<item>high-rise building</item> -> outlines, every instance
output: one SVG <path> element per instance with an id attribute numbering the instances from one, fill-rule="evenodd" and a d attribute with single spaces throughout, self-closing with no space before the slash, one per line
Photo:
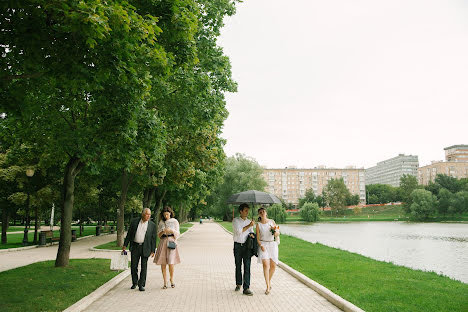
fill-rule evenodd
<path id="1" fill-rule="evenodd" d="M 455 145 L 448 147 L 444 148 L 445 152 L 446 161 L 451 162 L 449 161 L 458 162 L 468 162 L 468 145 Z"/>
<path id="2" fill-rule="evenodd" d="M 369 168 L 365 170 L 365 177 L 366 185 L 373 184 L 386 184 L 397 187 L 400 185 L 400 179 L 403 175 L 408 174 L 417 177 L 419 163 L 418 156 L 399 154 L 398 156 L 379 162 L 378 162 L 376 166 Z"/>
<path id="3" fill-rule="evenodd" d="M 273 194 L 282 199 L 287 203 L 295 204 L 299 204 L 299 199 L 304 197 L 306 190 L 313 189 L 315 195 L 320 195 L 330 179 L 343 178 L 345 184 L 352 194 L 358 194 L 362 203 L 366 201 L 364 168 L 347 167 L 343 169 L 335 168 L 328 168 L 321 166 L 311 169 L 302 169 L 291 166 L 283 169 L 264 169 L 263 176 L 267 184 L 266 191 Z"/>

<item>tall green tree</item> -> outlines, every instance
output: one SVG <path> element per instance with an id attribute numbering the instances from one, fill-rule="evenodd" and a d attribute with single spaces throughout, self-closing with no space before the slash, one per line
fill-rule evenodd
<path id="1" fill-rule="evenodd" d="M 403 175 L 400 179 L 400 184 L 399 189 L 400 197 L 404 204 L 403 207 L 406 213 L 411 213 L 412 196 L 412 192 L 420 187 L 418 184 L 417 178 L 414 176 L 406 174 L 407 175 Z"/>
<path id="2" fill-rule="evenodd" d="M 332 209 L 333 210 L 338 213 L 344 213 L 346 206 L 347 202 L 347 198 L 352 197 L 342 178 L 339 179 L 333 179 L 329 180 L 328 184 L 324 189 L 324 194 L 325 200 Z"/>
<path id="3" fill-rule="evenodd" d="M 418 220 L 426 220 L 435 213 L 436 206 L 437 204 L 437 200 L 436 196 L 432 195 L 432 193 L 426 190 L 422 189 L 415 189 L 411 194 L 412 199 L 410 209 L 412 217 Z"/>
<path id="4" fill-rule="evenodd" d="M 267 184 L 262 175 L 263 171 L 262 167 L 253 159 L 242 154 L 237 154 L 234 156 L 226 158 L 225 171 L 222 182 L 218 185 L 209 197 L 208 204 L 212 215 L 222 218 L 224 220 L 232 220 L 232 208 L 226 202 L 231 195 L 242 191 L 253 190 L 263 191 Z"/>
<path id="5" fill-rule="evenodd" d="M 1 34 L 3 54 L 2 80 L 7 82 L 0 91 L 5 99 L 1 107 L 16 124 L 17 135 L 38 144 L 53 157 L 65 160 L 63 180 L 63 199 L 61 207 L 61 231 L 59 248 L 55 266 L 68 266 L 71 237 L 71 221 L 73 209 L 75 178 L 87 164 L 91 171 L 97 172 L 106 158 L 101 156 L 105 153 L 125 153 L 127 150 L 116 149 L 123 132 L 130 136 L 134 129 L 134 123 L 139 117 L 139 107 L 145 103 L 151 88 L 151 75 L 164 74 L 167 58 L 164 49 L 157 43 L 157 35 L 162 31 L 157 25 L 157 18 L 148 15 L 142 16 L 135 12 L 135 8 L 125 1 L 89 1 L 83 2 L 37 1 L 31 0 L 2 3 L 2 29 Z"/>

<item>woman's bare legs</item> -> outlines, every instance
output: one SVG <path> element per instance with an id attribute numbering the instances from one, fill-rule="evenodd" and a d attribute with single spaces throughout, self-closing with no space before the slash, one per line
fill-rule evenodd
<path id="1" fill-rule="evenodd" d="M 276 263 L 271 259 L 270 260 L 269 277 L 269 289 L 271 289 L 271 280 L 275 272 L 276 267 Z"/>
<path id="2" fill-rule="evenodd" d="M 169 264 L 169 268 L 170 278 L 171 286 L 174 288 L 175 285 L 173 281 L 174 268 L 174 264 Z"/>
<path id="3" fill-rule="evenodd" d="M 164 283 L 163 289 L 165 286 L 166 288 L 167 278 L 166 266 L 165 264 L 161 264 L 161 269 L 163 277 Z"/>
<path id="4" fill-rule="evenodd" d="M 264 276 L 266 284 L 266 289 L 265 294 L 269 294 L 270 286 L 270 279 L 269 275 L 270 269 L 270 263 L 269 259 L 264 259 L 262 260 Z"/>

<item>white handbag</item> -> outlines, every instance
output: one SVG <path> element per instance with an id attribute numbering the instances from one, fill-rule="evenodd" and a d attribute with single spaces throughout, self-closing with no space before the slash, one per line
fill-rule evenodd
<path id="1" fill-rule="evenodd" d="M 114 254 L 111 259 L 110 269 L 116 271 L 123 270 L 127 270 L 128 268 L 128 255 L 126 251 L 122 251 L 122 252 L 118 254 Z"/>

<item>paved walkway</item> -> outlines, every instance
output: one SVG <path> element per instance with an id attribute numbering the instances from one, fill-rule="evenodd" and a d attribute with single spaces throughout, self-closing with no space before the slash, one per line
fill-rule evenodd
<path id="1" fill-rule="evenodd" d="M 192 311 L 246 311 L 250 310 L 271 312 L 276 311 L 341 311 L 309 288 L 282 270 L 278 268 L 272 280 L 272 290 L 269 296 L 264 294 L 265 286 L 261 264 L 257 264 L 257 257 L 252 257 L 252 268 L 251 289 L 254 293 L 253 297 L 244 296 L 241 292 L 234 292 L 235 283 L 234 272 L 233 244 L 232 236 L 224 231 L 218 224 L 207 222 L 202 225 L 198 224 L 194 225 L 188 233 L 180 238 L 179 242 L 180 254 L 182 263 L 176 266 L 174 280 L 177 288 L 160 289 L 163 283 L 160 267 L 148 262 L 148 275 L 145 293 L 130 289 L 131 283 L 131 275 L 104 296 L 92 304 L 86 311 L 168 311 L 172 312 L 181 311 L 187 312 Z"/>
<path id="2" fill-rule="evenodd" d="M 33 248 L 25 250 L 21 250 L 9 252 L 4 252 L 0 253 L 0 272 L 3 271 L 31 264 L 36 262 L 48 260 L 55 260 L 58 248 L 58 244 L 53 246 Z M 110 259 L 113 252 L 94 252 L 89 250 L 89 248 L 109 242 L 116 239 L 116 234 L 111 234 L 95 237 L 82 239 L 71 244 L 70 258 L 108 258 Z"/>

